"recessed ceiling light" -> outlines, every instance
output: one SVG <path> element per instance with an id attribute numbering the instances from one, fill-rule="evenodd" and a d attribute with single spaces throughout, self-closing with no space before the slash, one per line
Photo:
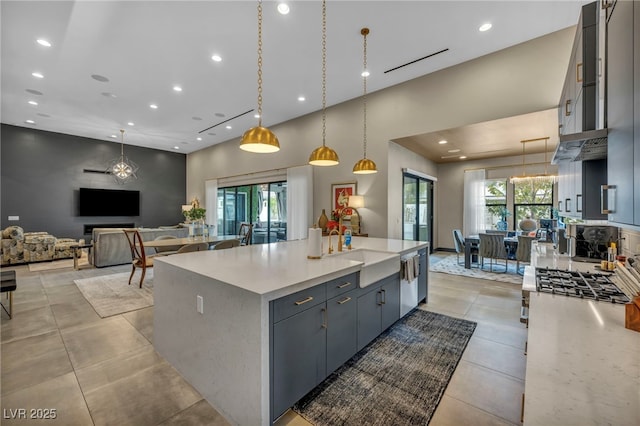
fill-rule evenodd
<path id="1" fill-rule="evenodd" d="M 158 106 L 155 104 L 151 104 L 148 106 L 152 109 L 158 109 Z"/>
<path id="2" fill-rule="evenodd" d="M 370 72 L 368 70 L 364 70 L 361 74 L 362 77 L 366 77 L 370 76 Z"/>
<path id="3" fill-rule="evenodd" d="M 197 137 L 196 140 L 198 141 L 202 141 L 202 138 L 201 137 Z"/>
<path id="4" fill-rule="evenodd" d="M 479 31 L 483 32 L 487 31 L 492 28 L 492 24 L 490 23 L 485 23 L 479 27 Z"/>
<path id="5" fill-rule="evenodd" d="M 40 78 L 40 79 L 44 78 L 43 74 L 42 74 L 38 72 L 33 72 L 32 75 L 33 77 Z"/>
<path id="6" fill-rule="evenodd" d="M 465 159 L 468 157 L 464 155 L 463 155 L 458 158 L 460 159 Z"/>
<path id="7" fill-rule="evenodd" d="M 179 146 L 175 146 L 173 147 L 175 150 L 179 150 L 181 148 Z"/>
<path id="8" fill-rule="evenodd" d="M 290 9 L 288 5 L 286 3 L 282 2 L 278 4 L 277 9 L 279 13 L 285 15 L 289 13 Z"/>
<path id="9" fill-rule="evenodd" d="M 118 137 L 114 134 L 113 134 L 109 137 L 113 138 L 117 138 Z"/>
<path id="10" fill-rule="evenodd" d="M 212 55 L 211 59 L 216 62 L 220 62 L 222 59 L 220 55 L 216 54 Z"/>
<path id="11" fill-rule="evenodd" d="M 173 87 L 173 90 L 177 92 L 181 92 L 182 90 L 182 88 L 181 87 L 176 85 L 176 86 Z"/>
<path id="12" fill-rule="evenodd" d="M 135 124 L 132 122 L 131 122 L 126 123 L 130 126 L 134 126 Z"/>
<path id="13" fill-rule="evenodd" d="M 51 47 L 51 43 L 45 39 L 37 39 L 37 43 L 43 46 L 47 47 Z"/>
<path id="14" fill-rule="evenodd" d="M 299 96 L 298 99 L 298 101 L 302 102 L 306 100 L 307 99 L 303 96 Z"/>
<path id="15" fill-rule="evenodd" d="M 28 119 L 30 120 L 25 120 L 25 123 L 30 124 L 35 124 L 35 122 L 36 121 L 32 120 Z"/>
<path id="16" fill-rule="evenodd" d="M 39 104 L 35 101 L 30 100 L 30 101 L 27 102 L 31 105 L 37 106 Z"/>
<path id="17" fill-rule="evenodd" d="M 446 144 L 449 142 L 446 140 L 441 140 L 437 143 L 442 145 L 444 144 Z"/>
<path id="18" fill-rule="evenodd" d="M 254 118 L 260 118 L 260 114 L 254 114 Z"/>
<path id="19" fill-rule="evenodd" d="M 37 90 L 33 89 L 25 89 L 26 92 L 36 95 L 41 96 L 43 95 L 43 93 Z"/>
<path id="20" fill-rule="evenodd" d="M 102 82 L 109 82 L 109 79 L 106 77 L 101 75 L 95 74 L 94 74 L 90 77 L 97 81 Z"/>
<path id="21" fill-rule="evenodd" d="M 447 153 L 456 153 L 462 151 L 459 149 L 452 149 L 447 151 L 449 152 Z"/>
<path id="22" fill-rule="evenodd" d="M 232 129 L 232 126 L 228 125 L 227 124 L 226 129 Z"/>

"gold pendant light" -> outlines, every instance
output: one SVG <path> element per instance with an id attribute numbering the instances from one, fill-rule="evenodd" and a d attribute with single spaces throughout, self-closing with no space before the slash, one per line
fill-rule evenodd
<path id="1" fill-rule="evenodd" d="M 363 80 L 363 113 L 364 117 L 363 122 L 363 132 L 364 158 L 360 160 L 353 166 L 353 174 L 370 174 L 377 173 L 376 163 L 367 158 L 367 105 L 366 101 L 367 91 L 367 78 L 369 74 L 367 67 L 367 36 L 370 31 L 368 28 L 361 28 L 361 34 L 364 38 L 363 47 L 363 70 L 362 74 Z"/>
<path id="2" fill-rule="evenodd" d="M 272 153 L 280 150 L 279 142 L 275 134 L 265 127 L 262 127 L 262 1 L 258 0 L 258 115 L 259 121 L 258 126 L 250 129 L 244 133 L 239 147 L 243 150 L 256 153 Z"/>
<path id="3" fill-rule="evenodd" d="M 322 5 L 322 146 L 314 150 L 309 157 L 309 164 L 317 166 L 331 166 L 339 164 L 339 159 L 337 153 L 332 149 L 326 146 L 325 142 L 326 136 L 326 0 L 323 0 Z"/>

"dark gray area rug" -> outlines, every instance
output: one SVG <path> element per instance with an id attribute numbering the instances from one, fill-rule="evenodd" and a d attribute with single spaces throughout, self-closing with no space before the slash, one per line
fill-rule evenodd
<path id="1" fill-rule="evenodd" d="M 439 314 L 415 309 L 392 326 L 335 372 L 294 406 L 294 411 L 315 425 L 427 425 L 437 406 L 476 327 L 476 323 Z"/>

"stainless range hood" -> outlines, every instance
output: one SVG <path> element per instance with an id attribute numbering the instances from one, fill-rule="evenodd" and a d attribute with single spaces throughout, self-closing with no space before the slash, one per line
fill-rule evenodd
<path id="1" fill-rule="evenodd" d="M 607 158 L 607 141 L 608 129 L 604 129 L 590 130 L 578 133 L 565 135 L 560 135 L 559 139 L 559 143 L 553 156 L 551 163 L 556 164 L 567 161 L 574 161 L 593 160 Z"/>

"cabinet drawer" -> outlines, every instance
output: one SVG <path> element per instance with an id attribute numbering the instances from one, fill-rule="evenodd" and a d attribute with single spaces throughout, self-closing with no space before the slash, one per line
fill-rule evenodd
<path id="1" fill-rule="evenodd" d="M 348 291 L 353 290 L 358 287 L 358 271 L 353 273 L 333 280 L 326 282 L 326 294 L 327 300 Z"/>
<path id="2" fill-rule="evenodd" d="M 290 316 L 303 311 L 326 301 L 326 295 L 325 284 L 321 284 L 292 294 L 273 301 L 273 321 L 274 323 L 282 320 Z"/>

